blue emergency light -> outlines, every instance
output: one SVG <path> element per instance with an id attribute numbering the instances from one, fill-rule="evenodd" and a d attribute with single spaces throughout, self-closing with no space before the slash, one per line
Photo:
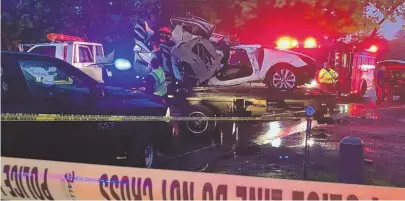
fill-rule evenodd
<path id="1" fill-rule="evenodd" d="M 117 59 L 114 62 L 115 67 L 119 70 L 127 70 L 131 68 L 132 66 L 131 62 L 129 60 L 121 58 Z"/>

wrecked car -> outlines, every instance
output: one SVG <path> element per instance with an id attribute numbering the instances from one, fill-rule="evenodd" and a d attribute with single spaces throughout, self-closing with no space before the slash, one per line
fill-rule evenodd
<path id="1" fill-rule="evenodd" d="M 192 86 L 233 86 L 248 83 L 255 83 L 282 90 L 294 89 L 296 87 L 312 81 L 315 74 L 315 60 L 308 56 L 296 52 L 278 49 L 270 46 L 254 45 L 238 45 L 223 49 L 218 47 L 221 40 L 220 35 L 213 33 L 216 27 L 201 18 L 193 16 L 187 18 L 181 17 L 173 17 L 170 21 L 173 28 L 171 40 L 176 44 L 170 48 L 170 55 L 173 59 L 172 66 L 164 68 L 169 71 L 176 70 L 180 72 L 181 76 L 177 75 L 175 79 L 190 82 Z M 143 53 L 148 56 L 152 52 L 142 49 Z"/>

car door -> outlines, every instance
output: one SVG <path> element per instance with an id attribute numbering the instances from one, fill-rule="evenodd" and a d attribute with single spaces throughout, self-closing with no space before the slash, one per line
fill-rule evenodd
<path id="1" fill-rule="evenodd" d="M 42 141 L 41 133 L 47 133 L 48 123 L 34 122 L 6 121 L 2 120 L 1 124 L 1 152 L 2 156 L 22 158 L 35 158 L 40 159 L 44 157 L 41 148 L 43 144 L 38 142 Z M 30 101 L 30 95 L 24 78 L 18 68 L 17 64 L 13 58 L 8 55 L 2 54 L 1 69 L 1 102 L 2 119 L 6 113 L 29 113 L 48 112 L 44 104 L 37 104 Z M 35 133 L 38 133 L 39 138 L 36 138 Z"/>
<path id="2" fill-rule="evenodd" d="M 90 89 L 83 84 L 70 74 L 60 68 L 63 63 L 55 59 L 46 59 L 43 57 L 14 57 L 10 57 L 8 70 L 13 73 L 13 78 L 19 74 L 19 83 L 13 82 L 15 87 L 10 89 L 19 90 L 18 95 L 25 91 L 26 97 L 17 96 L 8 100 L 6 104 L 2 104 L 2 112 L 41 114 L 68 114 L 72 113 L 76 114 L 85 113 L 90 109 L 86 102 Z M 32 122 L 26 122 L 18 121 L 16 122 L 6 122 L 5 130 L 2 131 L 8 139 L 8 147 L 6 151 L 10 156 L 15 157 L 31 158 L 49 160 L 77 162 L 87 162 L 91 164 L 93 132 L 88 128 L 94 128 L 86 122 L 52 121 L 42 122 L 38 121 Z"/>
<path id="3" fill-rule="evenodd" d="M 101 67 L 94 65 L 96 61 L 94 57 L 92 49 L 90 45 L 82 44 L 78 43 L 74 43 L 75 58 L 74 59 L 74 66 L 78 68 L 90 76 L 94 79 L 100 82 L 103 82 L 102 76 L 103 72 Z"/>

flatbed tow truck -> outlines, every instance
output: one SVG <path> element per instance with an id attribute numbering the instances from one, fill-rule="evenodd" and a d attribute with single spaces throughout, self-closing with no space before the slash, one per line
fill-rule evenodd
<path id="1" fill-rule="evenodd" d="M 169 102 L 175 110 L 173 113 L 177 113 L 189 117 L 264 117 L 269 115 L 277 117 L 305 117 L 304 109 L 310 104 L 316 111 L 313 117 L 318 120 L 324 118 L 327 113 L 327 108 L 334 108 L 336 96 L 333 94 L 327 94 L 317 88 L 300 88 L 290 91 L 282 91 L 269 89 L 265 86 L 251 86 L 251 84 L 246 84 L 233 87 L 193 87 L 190 91 L 177 93 L 176 95 L 169 95 L 170 99 Z M 186 126 L 189 132 L 198 135 L 202 135 L 213 132 L 216 127 L 216 121 L 209 121 L 203 122 L 199 121 L 194 123 L 186 122 Z"/>

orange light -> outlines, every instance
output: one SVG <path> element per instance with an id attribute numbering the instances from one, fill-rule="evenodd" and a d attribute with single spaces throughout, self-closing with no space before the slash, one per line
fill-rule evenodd
<path id="1" fill-rule="evenodd" d="M 289 49 L 295 47 L 299 46 L 298 45 L 298 41 L 294 39 L 292 39 L 288 37 L 281 37 L 281 38 L 277 40 L 277 48 L 282 49 Z"/>
<path id="2" fill-rule="evenodd" d="M 78 41 L 83 42 L 84 40 L 84 39 L 79 37 L 66 35 L 53 33 L 49 33 L 51 34 L 47 34 L 47 39 L 54 42 L 55 41 Z"/>
<path id="3" fill-rule="evenodd" d="M 298 45 L 298 41 L 294 39 L 292 40 L 291 41 L 291 46 L 293 47 L 297 47 Z"/>
<path id="4" fill-rule="evenodd" d="M 365 51 L 373 52 L 374 53 L 378 51 L 378 47 L 374 45 L 373 45 L 368 49 Z"/>
<path id="5" fill-rule="evenodd" d="M 309 38 L 307 38 L 304 43 L 304 48 L 313 48 L 317 47 L 317 44 L 315 39 L 311 37 Z"/>

